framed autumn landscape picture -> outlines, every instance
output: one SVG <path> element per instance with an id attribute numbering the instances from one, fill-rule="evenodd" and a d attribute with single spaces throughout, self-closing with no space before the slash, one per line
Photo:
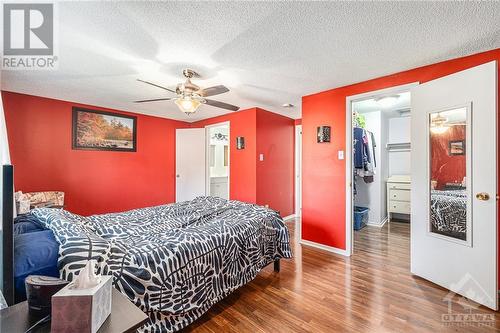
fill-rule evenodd
<path id="1" fill-rule="evenodd" d="M 72 142 L 73 149 L 91 150 L 124 151 L 134 152 L 138 149 L 136 139 L 137 135 L 136 130 L 137 121 L 136 117 L 120 114 L 73 107 Z"/>

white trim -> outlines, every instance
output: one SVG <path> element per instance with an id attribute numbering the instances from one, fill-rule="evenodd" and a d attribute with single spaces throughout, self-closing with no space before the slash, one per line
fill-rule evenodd
<path id="1" fill-rule="evenodd" d="M 299 243 L 302 245 L 308 246 L 319 249 L 329 252 L 345 256 L 349 256 L 346 250 L 340 249 L 338 248 L 325 245 L 310 241 L 301 239 Z"/>
<path id="2" fill-rule="evenodd" d="M 352 181 L 353 183 L 352 174 L 353 174 L 352 165 L 352 103 L 356 101 L 364 100 L 387 94 L 395 94 L 409 91 L 413 87 L 418 86 L 419 82 L 413 82 L 415 83 L 406 84 L 359 94 L 346 97 L 346 140 L 345 144 L 346 150 L 345 156 L 346 170 L 345 178 L 346 176 L 346 220 L 345 222 L 346 226 L 345 231 L 346 229 L 346 250 L 341 251 L 345 251 L 347 256 L 351 256 L 353 249 L 353 227 L 352 206 L 353 202 Z"/>
<path id="3" fill-rule="evenodd" d="M 382 227 L 387 223 L 388 219 L 388 217 L 385 217 L 381 222 L 381 223 L 372 222 L 368 221 L 367 224 L 368 226 L 372 226 L 381 228 Z"/>
<path id="4" fill-rule="evenodd" d="M 284 222 L 285 221 L 291 220 L 296 218 L 296 214 L 293 214 L 289 215 L 285 217 L 282 218 Z"/>
<path id="5" fill-rule="evenodd" d="M 226 121 L 222 122 L 208 125 L 205 126 L 206 136 L 206 160 L 205 164 L 206 178 L 206 182 L 205 186 L 206 190 L 206 195 L 209 196 L 210 194 L 210 160 L 209 162 L 210 156 L 210 133 L 209 129 L 213 127 L 218 127 L 222 126 L 227 125 L 228 129 L 228 167 L 227 176 L 228 180 L 227 185 L 228 200 L 231 200 L 230 193 L 230 175 L 231 157 L 230 159 L 231 153 L 231 141 L 230 132 L 231 130 L 230 121 Z"/>
<path id="6" fill-rule="evenodd" d="M 301 216 L 302 204 L 302 133 L 302 125 L 295 125 L 295 170 L 294 174 L 295 200 L 295 215 L 299 217 Z M 300 146 L 298 143 L 297 137 L 300 136 Z M 299 184 L 299 186 L 296 185 Z"/>

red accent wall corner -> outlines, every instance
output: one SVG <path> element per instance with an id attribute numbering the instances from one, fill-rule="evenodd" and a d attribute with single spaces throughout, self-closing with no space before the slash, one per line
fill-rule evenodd
<path id="1" fill-rule="evenodd" d="M 191 127 L 202 127 L 228 121 L 230 122 L 230 198 L 262 205 L 268 204 L 270 208 L 280 211 L 282 216 L 292 215 L 294 211 L 294 180 L 293 176 L 294 168 L 294 120 L 259 108 L 252 108 L 192 123 Z M 243 136 L 245 140 L 245 149 L 239 151 L 235 148 L 237 136 Z M 264 161 L 259 161 L 260 153 L 264 154 Z"/>

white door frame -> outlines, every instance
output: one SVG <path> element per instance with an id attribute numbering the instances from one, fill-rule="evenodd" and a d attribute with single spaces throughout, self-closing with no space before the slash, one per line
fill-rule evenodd
<path id="1" fill-rule="evenodd" d="M 210 155 L 210 128 L 223 126 L 227 126 L 228 130 L 228 169 L 227 178 L 228 176 L 227 186 L 228 200 L 230 200 L 230 182 L 231 150 L 231 146 L 230 125 L 230 121 L 223 122 L 207 125 L 205 126 L 206 136 L 206 160 L 205 164 L 206 174 L 206 196 L 210 196 Z"/>
<path id="2" fill-rule="evenodd" d="M 302 203 L 302 125 L 295 125 L 295 183 L 294 181 L 295 187 L 295 217 L 299 218 L 301 217 Z M 299 140 L 296 138 L 300 138 Z"/>
<path id="3" fill-rule="evenodd" d="M 363 93 L 346 97 L 346 151 L 345 155 L 346 171 L 346 229 L 345 227 L 346 233 L 345 235 L 346 239 L 346 247 L 344 255 L 351 256 L 353 252 L 353 200 L 354 200 L 352 187 L 353 179 L 352 154 L 353 153 L 352 140 L 352 104 L 359 101 L 369 99 L 376 97 L 380 97 L 380 95 L 392 95 L 409 91 L 412 87 L 416 86 L 420 83 L 418 82 L 411 83 Z"/>

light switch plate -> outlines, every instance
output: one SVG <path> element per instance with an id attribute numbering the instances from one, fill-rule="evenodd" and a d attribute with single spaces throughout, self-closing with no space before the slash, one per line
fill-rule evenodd
<path id="1" fill-rule="evenodd" d="M 259 159 L 260 161 L 264 161 L 264 154 L 259 154 Z"/>
<path id="2" fill-rule="evenodd" d="M 339 160 L 343 160 L 344 158 L 344 152 L 343 150 L 339 150 L 338 153 L 338 158 Z"/>

